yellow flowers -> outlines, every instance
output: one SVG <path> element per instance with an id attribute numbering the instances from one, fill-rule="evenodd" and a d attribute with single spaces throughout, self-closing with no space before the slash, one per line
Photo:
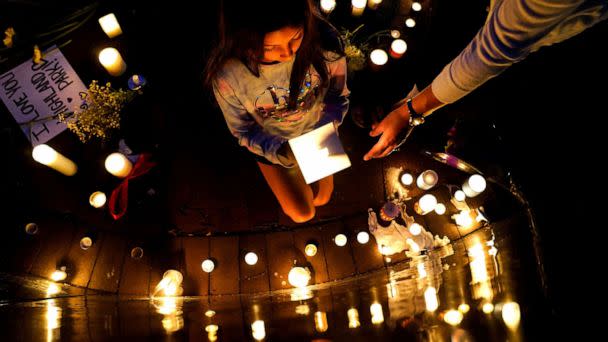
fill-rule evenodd
<path id="1" fill-rule="evenodd" d="M 110 82 L 100 86 L 96 80 L 93 80 L 89 86 L 88 93 L 83 97 L 83 101 L 79 111 L 72 113 L 65 113 L 59 114 L 59 120 L 66 123 L 68 129 L 77 135 L 81 142 L 85 143 L 94 138 L 105 140 L 111 136 L 111 132 L 120 128 L 120 112 L 126 104 L 134 97 L 135 93 L 131 91 L 117 90 L 113 90 Z"/>

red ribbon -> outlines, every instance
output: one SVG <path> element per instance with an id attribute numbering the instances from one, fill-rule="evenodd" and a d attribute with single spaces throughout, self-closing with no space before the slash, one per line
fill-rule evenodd
<path id="1" fill-rule="evenodd" d="M 129 174 L 125 178 L 118 187 L 113 190 L 108 206 L 111 215 L 116 221 L 126 213 L 128 202 L 128 185 L 130 180 L 145 174 L 157 164 L 150 161 L 152 155 L 145 153 L 140 155 L 136 163 Z"/>

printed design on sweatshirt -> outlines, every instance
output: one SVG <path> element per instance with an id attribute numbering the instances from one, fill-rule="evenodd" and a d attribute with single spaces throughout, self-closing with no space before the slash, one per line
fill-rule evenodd
<path id="1" fill-rule="evenodd" d="M 257 96 L 254 102 L 256 113 L 265 119 L 270 118 L 279 122 L 296 122 L 302 119 L 307 112 L 314 106 L 319 95 L 320 81 L 319 77 L 315 74 L 306 73 L 304 82 L 297 100 L 297 108 L 294 110 L 288 110 L 288 104 L 290 92 L 288 89 L 274 85 L 268 86 L 261 94 Z"/>

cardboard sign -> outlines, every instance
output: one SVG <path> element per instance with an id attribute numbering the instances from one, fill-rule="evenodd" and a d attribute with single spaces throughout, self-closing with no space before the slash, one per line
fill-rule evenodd
<path id="1" fill-rule="evenodd" d="M 289 143 L 302 173 L 307 184 L 309 184 L 347 168 L 351 166 L 350 161 L 343 148 L 333 123 L 329 123 L 312 131 L 295 138 L 289 140 Z"/>
<path id="2" fill-rule="evenodd" d="M 46 142 L 66 129 L 66 125 L 58 121 L 57 115 L 64 112 L 76 112 L 83 103 L 82 99 L 87 93 L 87 89 L 59 49 L 53 48 L 46 52 L 40 63 L 36 64 L 31 59 L 25 62 L 11 70 L 0 75 L 0 97 L 7 108 L 30 141 L 33 146 Z"/>

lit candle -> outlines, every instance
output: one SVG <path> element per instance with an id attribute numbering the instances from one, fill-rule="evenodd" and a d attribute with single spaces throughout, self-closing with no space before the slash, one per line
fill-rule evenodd
<path id="1" fill-rule="evenodd" d="M 386 64 L 388 60 L 388 56 L 387 54 L 384 50 L 380 49 L 376 49 L 371 52 L 370 57 L 372 63 L 380 66 Z"/>
<path id="2" fill-rule="evenodd" d="M 444 204 L 440 203 L 438 203 L 435 208 L 435 210 L 436 214 L 441 215 L 445 214 L 446 210 L 446 208 Z"/>
<path id="3" fill-rule="evenodd" d="M 315 243 L 308 243 L 305 247 L 305 253 L 306 255 L 311 257 L 316 255 L 318 249 Z"/>
<path id="4" fill-rule="evenodd" d="M 122 34 L 121 28 L 114 14 L 110 13 L 98 19 L 100 25 L 109 38 L 113 38 Z"/>
<path id="5" fill-rule="evenodd" d="M 131 172 L 132 168 L 132 163 L 122 154 L 117 152 L 111 154 L 106 158 L 105 163 L 106 170 L 113 175 L 120 178 L 124 178 Z"/>
<path id="6" fill-rule="evenodd" d="M 482 311 L 487 314 L 491 314 L 492 313 L 494 309 L 494 305 L 492 303 L 488 302 L 482 305 Z"/>
<path id="7" fill-rule="evenodd" d="M 321 10 L 325 13 L 329 13 L 333 11 L 335 9 L 336 5 L 336 1 L 334 0 L 321 0 L 320 3 Z"/>
<path id="8" fill-rule="evenodd" d="M 465 314 L 470 310 L 470 306 L 468 304 L 464 303 L 463 303 L 458 306 L 458 310 L 464 314 Z"/>
<path id="9" fill-rule="evenodd" d="M 351 1 L 352 5 L 352 15 L 354 16 L 358 16 L 362 15 L 367 4 L 367 0 L 353 0 Z"/>
<path id="10" fill-rule="evenodd" d="M 318 332 L 322 333 L 328 330 L 328 327 L 327 316 L 326 312 L 318 311 L 316 312 L 315 313 L 315 328 Z"/>
<path id="11" fill-rule="evenodd" d="M 483 192 L 486 188 L 486 182 L 484 178 L 480 175 L 476 174 L 469 177 L 463 184 L 462 189 L 466 195 L 466 196 L 471 198 L 476 196 Z"/>
<path id="12" fill-rule="evenodd" d="M 59 153 L 49 146 L 45 144 L 41 144 L 34 147 L 32 153 L 33 159 L 38 162 L 42 164 L 52 168 L 61 173 L 67 176 L 73 176 L 77 171 L 77 167 L 74 162 Z"/>
<path id="13" fill-rule="evenodd" d="M 456 190 L 454 194 L 454 199 L 459 202 L 461 202 L 465 201 L 466 197 L 465 193 L 461 190 Z"/>
<path id="14" fill-rule="evenodd" d="M 208 259 L 207 259 L 202 262 L 201 266 L 204 272 L 209 273 L 213 271 L 215 266 L 214 262 L 212 260 Z"/>
<path id="15" fill-rule="evenodd" d="M 86 250 L 87 250 L 92 246 L 94 242 L 92 238 L 87 236 L 84 236 L 80 241 L 80 245 L 81 249 Z"/>
<path id="16" fill-rule="evenodd" d="M 412 223 L 408 229 L 411 234 L 415 236 L 419 235 L 422 231 L 422 227 L 420 224 L 416 223 Z"/>
<path id="17" fill-rule="evenodd" d="M 368 3 L 368 7 L 371 9 L 377 9 L 380 3 L 382 3 L 382 0 L 369 0 Z"/>
<path id="18" fill-rule="evenodd" d="M 512 330 L 515 330 L 519 325 L 521 317 L 521 313 L 520 308 L 518 303 L 514 302 L 509 302 L 502 305 L 502 317 L 507 327 Z"/>
<path id="19" fill-rule="evenodd" d="M 38 225 L 35 223 L 27 223 L 25 227 L 25 232 L 30 235 L 34 235 L 37 234 L 38 230 Z"/>
<path id="20" fill-rule="evenodd" d="M 391 30 L 391 37 L 395 39 L 400 38 L 401 34 L 402 33 L 398 30 Z"/>
<path id="21" fill-rule="evenodd" d="M 67 277 L 66 268 L 67 267 L 63 266 L 59 269 L 54 271 L 51 275 L 51 279 L 54 281 L 62 281 L 66 279 Z"/>
<path id="22" fill-rule="evenodd" d="M 266 337 L 265 330 L 265 325 L 263 320 L 257 320 L 251 324 L 252 332 L 252 336 L 255 340 L 259 341 L 264 339 Z"/>
<path id="23" fill-rule="evenodd" d="M 409 173 L 403 173 L 403 174 L 400 179 L 401 183 L 406 186 L 408 186 L 412 184 L 413 182 L 413 176 Z"/>
<path id="24" fill-rule="evenodd" d="M 208 334 L 208 339 L 210 342 L 214 342 L 218 340 L 217 333 L 219 328 L 217 325 L 213 324 L 205 326 L 205 330 Z"/>
<path id="25" fill-rule="evenodd" d="M 455 326 L 461 323 L 463 319 L 463 315 L 460 311 L 452 309 L 453 310 L 448 310 L 443 316 L 444 322 L 453 326 Z"/>
<path id="26" fill-rule="evenodd" d="M 402 39 L 395 39 L 391 44 L 391 46 L 390 53 L 393 58 L 399 58 L 403 56 L 407 49 L 407 45 L 405 41 Z"/>
<path id="27" fill-rule="evenodd" d="M 417 213 L 421 215 L 425 215 L 434 210 L 437 204 L 437 201 L 435 196 L 431 194 L 427 194 L 423 196 L 419 199 L 419 201 L 415 204 L 414 208 Z"/>
<path id="28" fill-rule="evenodd" d="M 311 273 L 307 268 L 299 267 L 293 267 L 290 271 L 288 275 L 288 280 L 291 285 L 295 287 L 301 288 L 307 286 L 311 278 Z"/>
<path id="29" fill-rule="evenodd" d="M 104 206 L 106 202 L 107 199 L 105 193 L 104 193 L 100 191 L 96 191 L 90 195 L 89 200 L 90 205 L 94 207 L 95 208 L 100 208 Z"/>
<path id="30" fill-rule="evenodd" d="M 412 10 L 416 11 L 417 12 L 421 10 L 422 9 L 422 5 L 418 2 L 413 2 L 412 5 Z"/>
<path id="31" fill-rule="evenodd" d="M 415 20 L 411 18 L 408 18 L 405 22 L 406 26 L 410 28 L 413 28 L 416 24 Z"/>
<path id="32" fill-rule="evenodd" d="M 433 287 L 429 287 L 425 290 L 424 294 L 424 298 L 426 306 L 426 310 L 432 312 L 433 312 L 437 309 L 439 305 L 437 295 L 436 289 Z"/>
<path id="33" fill-rule="evenodd" d="M 110 75 L 115 76 L 119 76 L 123 74 L 126 70 L 127 66 L 117 49 L 113 48 L 104 48 L 99 54 L 99 61 L 104 67 Z"/>
<path id="34" fill-rule="evenodd" d="M 343 234 L 337 234 L 334 239 L 335 244 L 340 247 L 342 247 L 346 245 L 347 241 L 347 237 Z"/>
<path id="35" fill-rule="evenodd" d="M 367 232 L 363 231 L 362 231 L 357 234 L 357 241 L 361 244 L 366 244 L 369 240 L 369 235 Z"/>
<path id="36" fill-rule="evenodd" d="M 420 189 L 424 190 L 428 190 L 435 186 L 437 184 L 438 180 L 438 175 L 435 171 L 431 170 L 426 170 L 419 175 L 417 179 L 417 185 Z"/>
<path id="37" fill-rule="evenodd" d="M 258 259 L 258 257 L 256 253 L 252 252 L 248 252 L 245 256 L 245 262 L 249 265 L 254 265 L 257 263 Z"/>

